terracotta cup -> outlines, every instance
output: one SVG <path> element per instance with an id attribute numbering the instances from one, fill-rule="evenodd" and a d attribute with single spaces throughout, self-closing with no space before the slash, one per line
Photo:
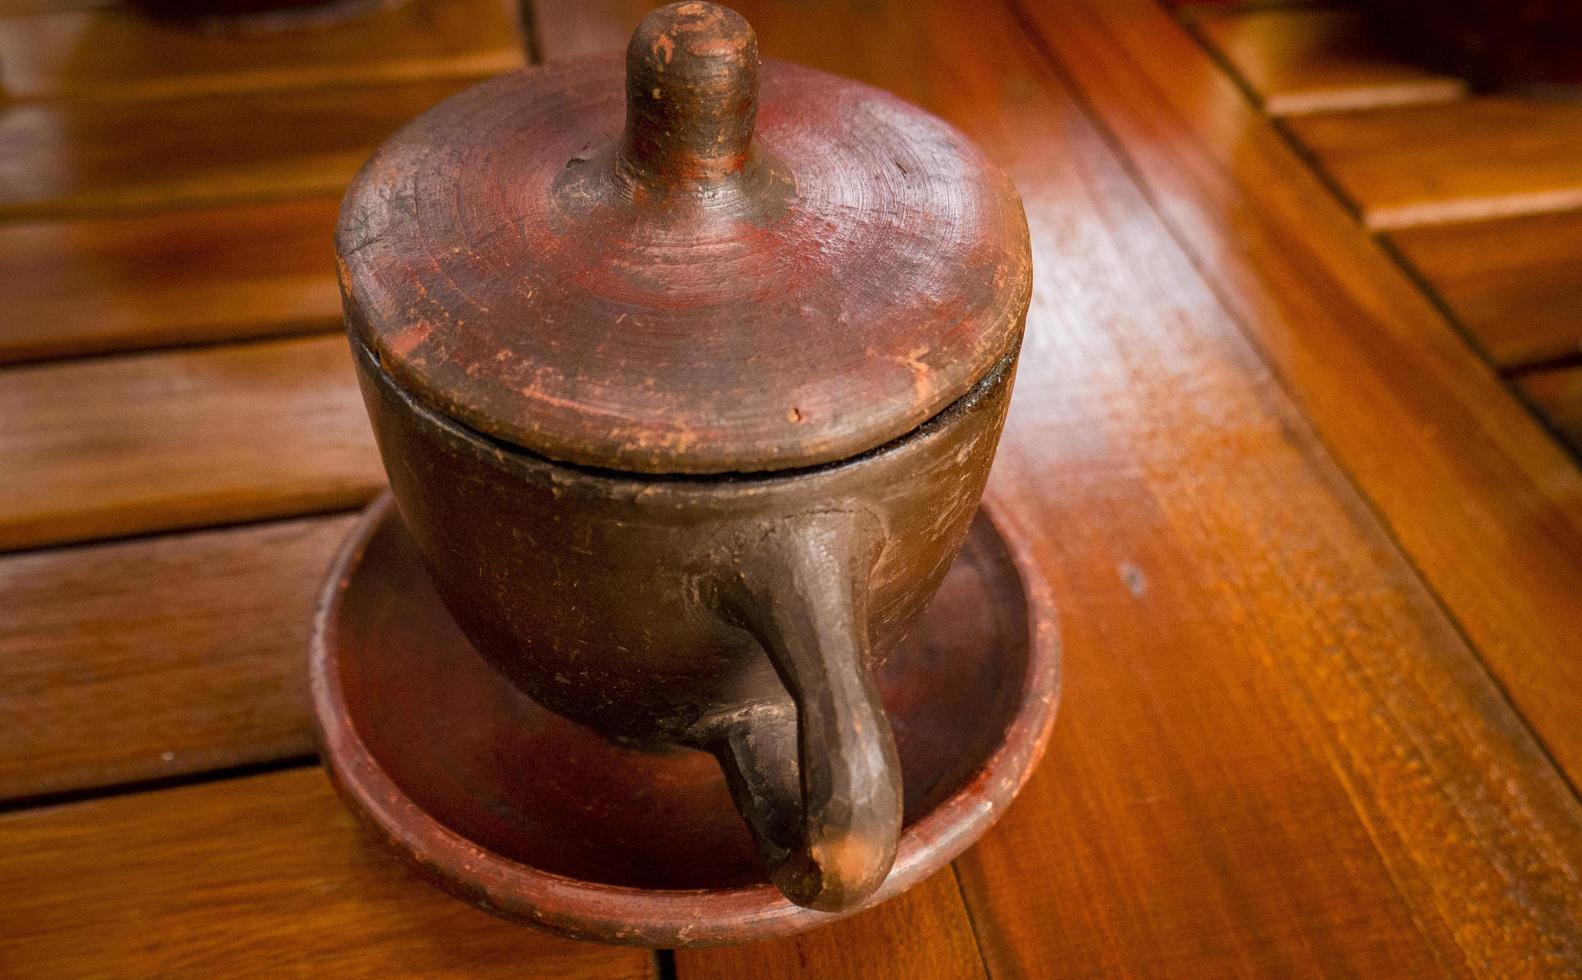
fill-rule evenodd
<path id="1" fill-rule="evenodd" d="M 932 596 L 956 555 L 978 504 L 1004 420 L 1015 366 L 1008 360 L 952 407 L 910 436 L 860 459 L 789 475 L 733 480 L 650 479 L 589 472 L 502 448 L 425 407 L 397 386 L 359 343 L 356 353 L 362 387 L 398 506 L 447 605 L 477 649 L 520 688 L 550 709 L 625 742 L 693 745 L 715 753 L 776 885 L 797 904 L 835 911 L 859 902 L 880 885 L 894 858 L 902 817 L 899 770 L 892 736 L 872 676 Z"/>
<path id="2" fill-rule="evenodd" d="M 854 407 L 830 414 L 846 434 L 907 419 L 883 401 L 923 393 L 943 406 L 900 404 L 922 418 L 836 459 L 775 468 L 797 448 L 723 462 L 730 472 L 697 472 L 695 458 L 638 458 L 651 472 L 623 471 L 599 458 L 563 458 L 608 442 L 597 418 L 572 415 L 559 443 L 521 446 L 501 436 L 520 420 L 474 394 L 527 343 L 536 367 L 573 355 L 582 390 L 611 383 L 615 355 L 573 345 L 579 321 L 543 297 L 564 283 L 522 288 L 499 268 L 536 269 L 611 227 L 660 242 L 670 275 L 692 255 L 738 257 L 799 215 L 817 195 L 788 135 L 780 159 L 752 146 L 758 62 L 750 30 L 736 15 L 694 2 L 665 9 L 640 28 L 627 57 L 627 127 L 600 150 L 554 131 L 531 146 L 569 146 L 568 154 L 502 181 L 517 201 L 547 199 L 550 228 L 534 252 L 533 217 L 475 218 L 491 235 L 449 242 L 417 224 L 441 208 L 422 201 L 420 176 L 468 152 L 454 147 L 498 111 L 518 121 L 538 75 L 503 80 L 419 123 L 367 169 L 347 197 L 339 240 L 348 322 L 362 389 L 397 503 L 443 599 L 477 650 L 520 689 L 554 711 L 629 745 L 698 747 L 716 755 L 774 882 L 794 903 L 822 910 L 846 910 L 873 894 L 893 864 L 903 817 L 896 744 L 875 687 L 874 672 L 932 597 L 961 546 L 979 501 L 1005 417 L 1028 298 L 1026 229 L 1013 193 L 997 173 L 983 177 L 1004 242 L 875 238 L 863 247 L 895 268 L 915 265 L 968 270 L 966 313 L 941 306 L 957 285 L 936 276 L 919 308 L 983 364 L 947 361 L 937 372 L 852 350 Z M 745 330 L 781 331 L 756 300 L 696 327 L 697 353 L 669 392 L 676 414 L 763 359 L 713 357 L 706 337 L 739 343 Z M 871 111 L 882 125 L 906 126 L 942 165 L 979 166 L 957 135 L 890 99 Z M 784 85 L 828 92 L 834 118 L 872 91 L 787 66 Z M 584 264 L 596 270 L 620 266 L 627 294 L 644 283 L 635 245 Z M 970 216 L 976 185 L 956 185 L 934 230 Z M 455 309 L 431 309 L 445 290 L 491 262 L 496 271 L 467 282 Z M 926 178 L 884 157 L 881 179 L 912 189 Z M 473 354 L 463 341 L 485 314 L 503 320 Z M 425 373 L 451 357 L 460 382 L 447 391 Z M 968 258 L 1003 274 L 978 277 L 940 248 L 968 250 Z M 922 328 L 908 321 L 895 329 L 899 351 L 933 349 L 905 332 Z M 461 184 L 479 168 L 460 166 L 441 203 L 467 198 Z M 781 380 L 770 376 L 734 399 L 746 416 L 750 399 Z M 604 67 L 583 66 L 570 84 L 596 88 Z M 766 416 L 797 439 L 818 425 Z M 880 289 L 843 307 L 897 303 Z M 660 313 L 609 314 L 610 321 L 656 322 Z M 565 307 L 588 319 L 593 302 L 573 295 Z M 692 323 L 644 339 L 652 351 Z M 732 287 L 694 274 L 691 291 Z M 643 370 L 660 376 L 671 364 L 655 353 Z M 628 332 L 609 350 L 629 351 L 639 335 Z M 718 450 L 680 438 L 659 444 Z M 486 147 L 479 160 L 506 158 Z"/>

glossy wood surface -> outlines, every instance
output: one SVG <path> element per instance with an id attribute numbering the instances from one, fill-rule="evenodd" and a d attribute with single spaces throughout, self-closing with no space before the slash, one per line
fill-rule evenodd
<path id="1" fill-rule="evenodd" d="M 394 862 L 355 823 L 316 767 L 0 816 L 0 875 L 8 884 L 7 899 L 0 903 L 0 973 L 29 976 L 283 974 L 351 976 L 523 976 L 630 978 L 653 976 L 649 952 L 578 944 L 505 923 L 432 889 Z"/>
<path id="2" fill-rule="evenodd" d="M 405 122 L 468 84 L 467 80 L 435 80 L 339 90 L 327 89 L 190 97 L 129 106 L 102 102 L 47 102 L 0 105 L 0 219 L 71 216 L 178 207 L 238 200 L 338 195 L 375 146 Z"/>
<path id="3" fill-rule="evenodd" d="M 0 89 L 11 99 L 61 98 L 122 100 L 281 89 L 297 89 L 447 77 L 480 78 L 524 65 L 526 51 L 515 23 L 515 6 L 506 0 L 411 0 L 322 28 L 275 31 L 216 31 L 152 17 L 126 5 L 0 17 Z"/>
<path id="4" fill-rule="evenodd" d="M 1194 38 L 1149 0 L 965 4 L 741 2 L 766 51 L 879 84 L 946 116 L 1012 172 L 1033 223 L 1037 284 L 1016 400 L 991 490 L 1030 539 L 1061 603 L 1069 687 L 1047 761 L 1003 822 L 956 866 L 894 903 L 828 930 L 765 946 L 678 954 L 677 975 L 1317 975 L 1567 975 L 1581 970 L 1582 812 L 1559 769 L 1582 774 L 1577 636 L 1582 634 L 1582 479 L 1563 452 Z M 316 772 L 301 770 L 17 812 L 0 822 L 0 928 L 0 974 L 273 972 L 646 975 L 648 958 L 563 944 L 489 920 L 409 877 L 357 833 Z M 381 481 L 338 338 L 310 338 L 0 369 L 0 526 L 16 546 L 353 506 Z M 6 752 L 0 772 L 39 793 L 149 778 L 157 719 L 215 690 L 259 692 L 188 719 L 195 768 L 294 755 L 305 734 L 284 682 L 301 661 L 284 643 L 294 592 L 321 572 L 312 541 L 259 554 L 241 536 L 290 533 L 267 525 L 0 558 L 0 604 L 27 612 L 17 633 L 0 632 L 0 676 L 52 677 L 47 698 L 0 680 L 10 718 L 114 696 L 128 709 L 63 718 L 33 744 L 73 758 L 58 778 Z M 550 57 L 618 48 L 647 4 L 538 0 L 536 45 Z M 48 206 L 162 209 L 191 199 L 191 181 L 102 164 L 96 187 Z M 215 197 L 297 194 L 263 152 L 237 164 Z M 225 619 L 271 640 L 209 658 Z M 199 679 L 183 691 L 156 679 L 156 649 L 168 645 L 173 670 Z M 260 105 L 261 95 L 214 101 L 213 117 Z M 91 578 L 114 567 L 150 568 L 115 585 Z M 251 566 L 256 597 L 223 588 Z M 10 650 L 51 651 L 49 668 L 10 657 Z M 341 93 L 354 116 L 369 105 L 361 88 Z M 320 122 L 307 121 L 290 143 L 309 146 Z M 125 733 L 125 749 L 93 736 L 98 727 Z"/>
<path id="5" fill-rule="evenodd" d="M 1387 230 L 1439 222 L 1480 219 L 1582 207 L 1582 104 L 1539 101 L 1506 96 L 1490 96 L 1438 106 L 1407 106 L 1301 116 L 1288 120 L 1291 131 L 1357 209 L 1368 228 Z"/>
<path id="6" fill-rule="evenodd" d="M 1575 462 L 1446 321 L 1433 304 L 1329 193 L 1305 162 L 1197 47 L 1149 4 L 1130 1 L 1111 5 L 1060 6 L 1039 21 L 1044 36 L 1126 149 L 1173 235 L 1184 242 L 1245 334 L 1269 361 L 1311 424 L 1524 715 L 1575 782 L 1582 773 L 1582 734 L 1571 721 L 1582 711 L 1582 669 L 1574 637 L 1582 634 L 1582 480 Z"/>
<path id="7" fill-rule="evenodd" d="M 1367 12 L 1353 9 L 1255 9 L 1246 11 L 1205 15 L 1194 22 L 1198 32 L 1241 78 L 1268 111 L 1276 115 L 1376 106 L 1455 101 L 1466 96 L 1467 86 L 1461 79 L 1421 69 L 1405 61 L 1379 42 Z"/>
<path id="8" fill-rule="evenodd" d="M 9 733 L 0 746 L 0 801 L 156 779 L 313 753 L 301 654 L 318 589 L 319 574 L 352 524 L 346 517 L 325 517 L 0 557 L 0 692 L 0 728 Z"/>
<path id="9" fill-rule="evenodd" d="M 0 484 L 0 550 L 21 548 L 345 508 L 365 502 L 385 481 L 356 387 L 344 337 L 328 336 L 10 368 L 0 373 L 0 440 L 9 474 Z"/>
<path id="10" fill-rule="evenodd" d="M 7 327 L 0 331 L 0 363 L 138 348 L 247 338 L 252 336 L 337 330 L 341 321 L 340 298 L 334 275 L 332 238 L 338 200 L 329 196 L 315 199 L 92 219 L 0 224 L 0 309 L 7 310 Z"/>
<path id="11" fill-rule="evenodd" d="M 1475 222 L 1424 226 L 1390 233 L 1389 239 L 1493 363 L 1505 369 L 1582 355 L 1582 262 L 1582 210 Z"/>

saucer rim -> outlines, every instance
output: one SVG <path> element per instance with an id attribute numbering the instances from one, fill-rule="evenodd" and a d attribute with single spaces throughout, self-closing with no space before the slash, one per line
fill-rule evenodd
<path id="1" fill-rule="evenodd" d="M 728 888 L 664 889 L 612 884 L 568 877 L 513 860 L 475 844 L 425 812 L 389 776 L 355 730 L 336 668 L 339 613 L 368 545 L 387 521 L 401 519 L 388 489 L 368 505 L 332 560 L 315 611 L 309 654 L 309 685 L 321 759 L 342 801 L 383 844 L 433 885 L 490 913 L 574 939 L 620 945 L 674 948 L 743 943 L 791 935 L 861 912 L 900 894 L 955 860 L 995 824 L 1041 762 L 1057 712 L 1062 683 L 1062 653 L 1052 595 L 1014 522 L 989 494 L 979 506 L 1021 584 L 1027 609 L 1029 653 L 1020 706 L 970 780 L 904 829 L 894 868 L 875 894 L 855 908 L 833 914 L 794 906 L 769 882 Z"/>

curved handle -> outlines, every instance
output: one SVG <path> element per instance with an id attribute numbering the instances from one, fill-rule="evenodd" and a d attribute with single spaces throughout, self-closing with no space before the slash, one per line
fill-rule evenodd
<path id="1" fill-rule="evenodd" d="M 894 862 L 903 818 L 900 770 L 893 737 L 868 666 L 867 581 L 878 546 L 876 522 L 862 514 L 824 512 L 783 519 L 768 529 L 738 561 L 720 597 L 726 614 L 754 635 L 770 657 L 787 695 L 731 718 L 714 745 L 736 803 L 753 834 L 775 884 L 793 903 L 825 911 L 840 911 L 857 905 L 877 890 Z"/>

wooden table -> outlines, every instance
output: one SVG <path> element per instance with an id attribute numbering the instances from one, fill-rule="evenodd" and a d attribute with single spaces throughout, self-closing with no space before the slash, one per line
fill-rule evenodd
<path id="1" fill-rule="evenodd" d="M 1018 525 L 1037 530 L 1036 556 L 1061 602 L 1066 697 L 1044 765 L 1002 822 L 952 867 L 895 901 L 823 930 L 750 948 L 653 953 L 565 942 L 488 917 L 421 884 L 358 832 L 315 763 L 303 687 L 306 624 L 321 573 L 351 517 L 383 484 L 342 338 L 328 238 L 339 188 L 384 134 L 451 91 L 517 63 L 619 48 L 647 2 L 536 0 L 524 22 L 494 0 L 424 0 L 304 39 L 192 36 L 118 7 L 63 0 L 6 0 L 0 31 L 0 374 L 0 975 L 927 976 L 1115 975 L 1577 976 L 1582 959 L 1582 470 L 1512 389 L 1565 393 L 1578 337 L 1553 274 L 1582 212 L 1577 156 L 1543 156 L 1582 130 L 1562 126 L 1522 160 L 1457 164 L 1455 111 L 1492 121 L 1528 118 L 1356 45 L 1321 46 L 1358 25 L 1328 14 L 1307 34 L 1217 5 L 1174 12 L 1149 0 L 737 2 L 773 55 L 881 84 L 955 122 L 1009 170 L 1025 197 L 1038 279 L 1017 394 L 990 491 Z M 1390 134 L 1413 128 L 1411 168 L 1390 167 Z M 1502 332 L 1501 298 L 1538 327 Z M 1495 252 L 1491 274 L 1466 252 Z"/>

